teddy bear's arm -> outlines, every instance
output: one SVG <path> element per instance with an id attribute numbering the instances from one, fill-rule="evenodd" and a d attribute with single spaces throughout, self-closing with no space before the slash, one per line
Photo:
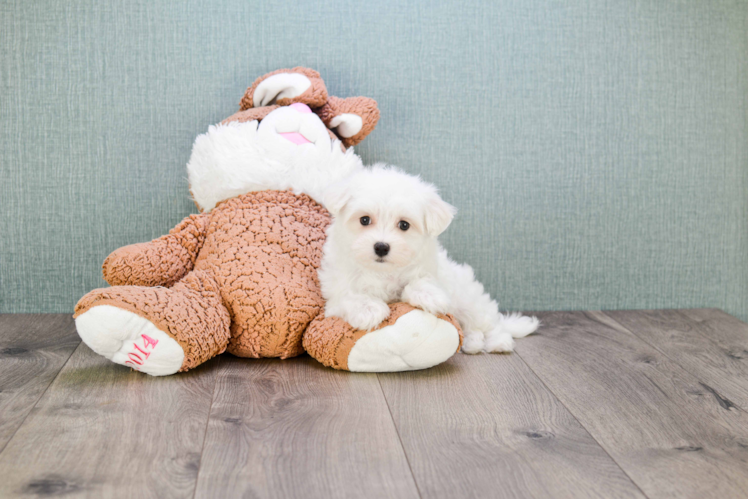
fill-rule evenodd
<path id="1" fill-rule="evenodd" d="M 169 287 L 178 281 L 193 269 L 195 261 L 205 239 L 210 217 L 207 213 L 188 216 L 166 235 L 147 243 L 139 243 L 119 248 L 109 255 L 102 266 L 105 280 L 112 286 L 130 285 L 145 286 L 164 286 Z"/>

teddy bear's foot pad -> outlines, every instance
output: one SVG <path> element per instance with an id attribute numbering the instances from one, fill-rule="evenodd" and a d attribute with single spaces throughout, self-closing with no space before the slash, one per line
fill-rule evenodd
<path id="1" fill-rule="evenodd" d="M 110 305 L 101 305 L 93 307 L 75 319 L 76 327 L 82 341 L 95 352 L 114 362 L 154 376 L 169 375 L 178 372 L 184 361 L 184 352 L 179 343 L 148 320 L 132 312 Z"/>
<path id="2" fill-rule="evenodd" d="M 416 370 L 432 367 L 446 360 L 456 352 L 460 343 L 460 335 L 453 324 L 421 310 L 415 309 L 399 317 L 395 323 L 366 334 L 358 340 L 351 350 L 348 359 L 348 369 L 353 372 L 392 372 Z"/>

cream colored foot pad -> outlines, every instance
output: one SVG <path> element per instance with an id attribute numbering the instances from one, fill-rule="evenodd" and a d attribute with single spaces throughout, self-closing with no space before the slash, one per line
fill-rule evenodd
<path id="1" fill-rule="evenodd" d="M 77 330 L 83 342 L 95 352 L 114 362 L 154 376 L 170 375 L 177 372 L 183 364 L 184 358 L 183 349 L 176 341 L 145 318 L 126 310 L 110 305 L 102 305 L 94 307 L 77 317 L 75 321 Z"/>
<path id="2" fill-rule="evenodd" d="M 457 329 L 450 323 L 417 309 L 403 315 L 393 324 L 366 334 L 358 340 L 351 350 L 348 359 L 348 369 L 353 372 L 390 372 L 416 370 L 432 367 L 448 359 L 456 352 L 460 341 Z"/>

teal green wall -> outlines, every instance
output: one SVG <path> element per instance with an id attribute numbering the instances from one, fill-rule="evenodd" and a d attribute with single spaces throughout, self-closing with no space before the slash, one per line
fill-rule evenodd
<path id="1" fill-rule="evenodd" d="M 334 95 L 368 95 L 378 100 L 383 116 L 376 130 L 358 149 L 366 162 L 389 161 L 436 183 L 461 212 L 442 240 L 456 259 L 469 262 L 504 308 L 524 310 L 719 307 L 748 320 L 748 1 L 508 1 L 464 2 L 338 1 L 84 2 L 0 2 L 0 312 L 70 312 L 80 295 L 103 284 L 99 265 L 115 247 L 160 236 L 194 209 L 188 197 L 185 167 L 194 137 L 234 111 L 246 86 L 266 71 L 300 64 L 319 69 Z"/>

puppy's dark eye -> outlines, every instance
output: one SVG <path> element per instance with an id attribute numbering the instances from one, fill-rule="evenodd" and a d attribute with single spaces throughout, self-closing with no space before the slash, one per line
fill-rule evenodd
<path id="1" fill-rule="evenodd" d="M 364 216 L 360 218 L 360 221 L 361 225 L 366 226 L 370 224 L 371 222 L 371 220 L 369 216 Z"/>
<path id="2" fill-rule="evenodd" d="M 399 229 L 403 230 L 401 231 L 406 231 L 409 229 L 410 225 L 408 222 L 404 221 L 400 221 L 398 224 Z"/>

